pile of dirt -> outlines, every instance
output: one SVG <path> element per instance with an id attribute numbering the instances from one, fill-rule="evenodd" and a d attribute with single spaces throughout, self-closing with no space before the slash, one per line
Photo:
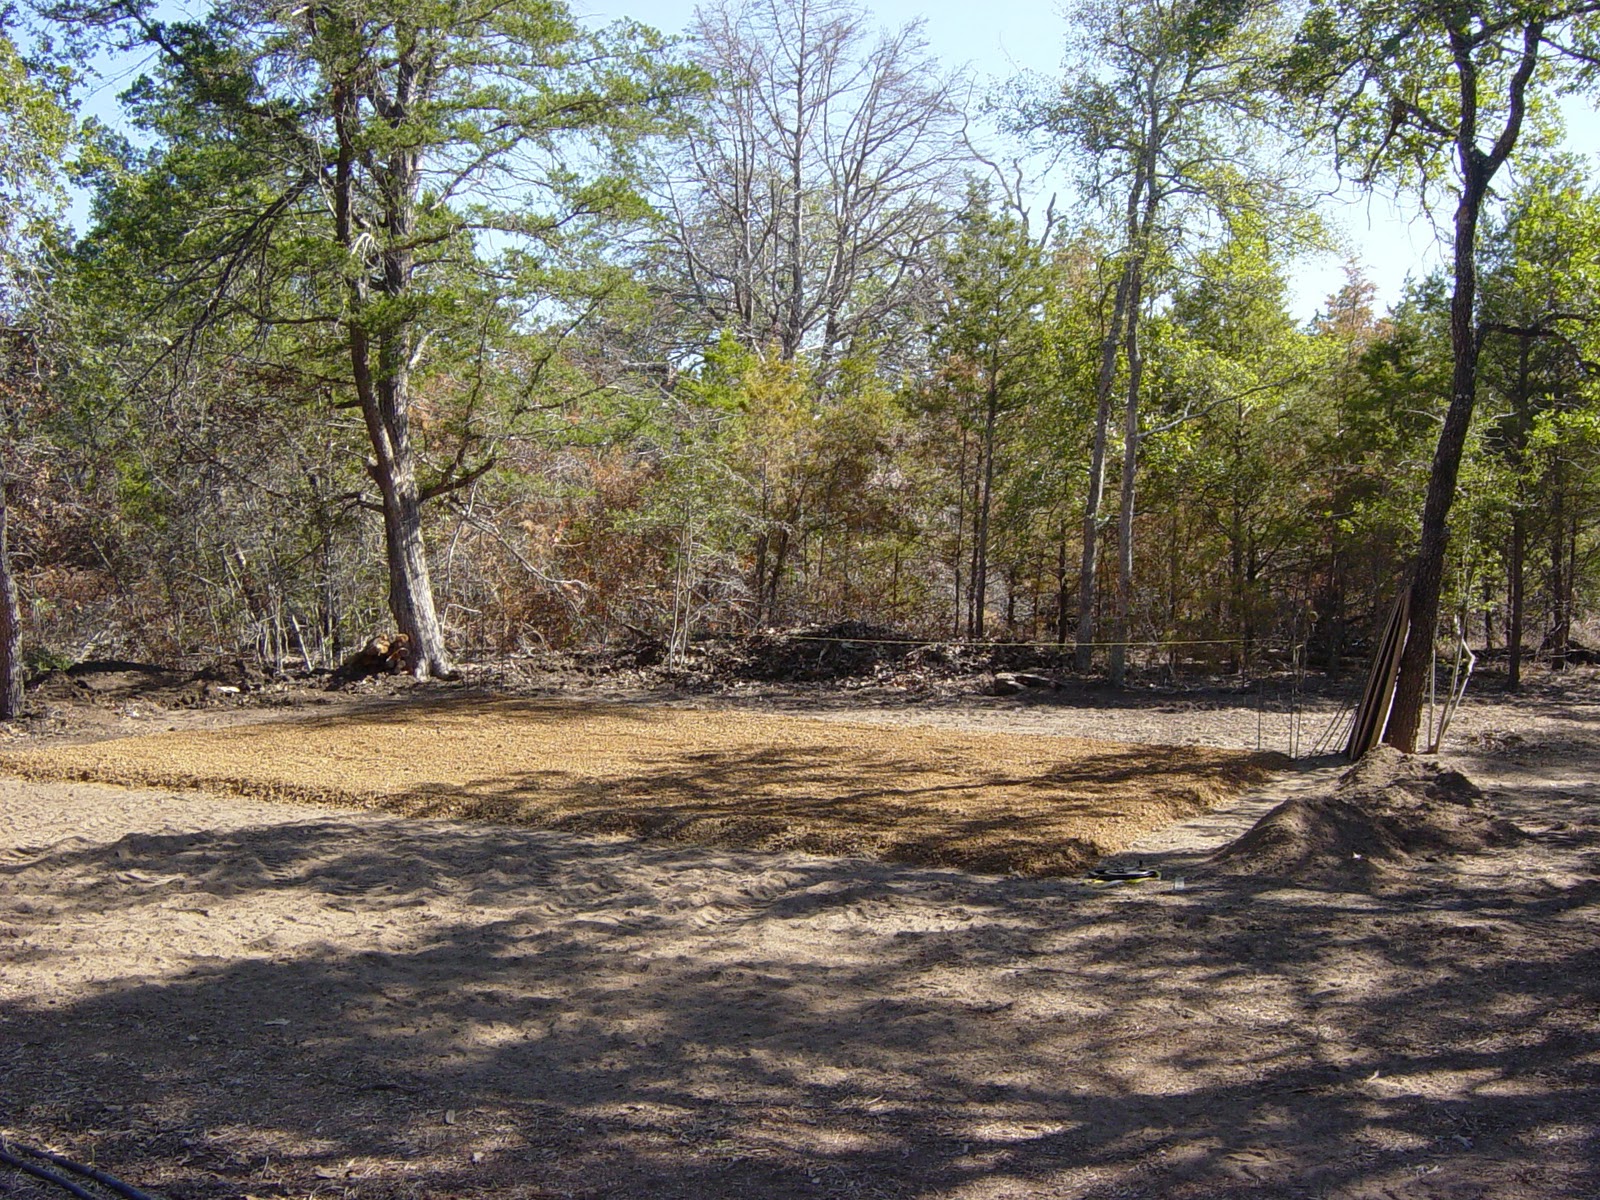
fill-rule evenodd
<path id="1" fill-rule="evenodd" d="M 949 700 L 961 697 L 1056 693 L 1070 686 L 1099 690 L 1099 682 L 1085 679 L 1073 670 L 1071 648 L 1026 643 L 935 641 L 893 627 L 850 621 L 703 638 L 675 656 L 661 638 L 630 626 L 628 639 L 602 646 L 544 650 L 510 659 L 489 659 L 461 664 L 471 681 L 515 693 L 532 690 L 541 694 L 575 687 L 667 692 L 691 695 L 741 695 L 768 690 L 817 696 L 832 689 L 858 697 Z"/>
<path id="2" fill-rule="evenodd" d="M 852 621 L 780 631 L 768 631 L 712 647 L 704 665 L 713 676 L 754 681 L 813 682 L 854 678 L 873 674 L 881 667 L 897 664 L 919 646 L 919 640 L 891 628 Z"/>
<path id="3" fill-rule="evenodd" d="M 1414 860 L 1475 853 L 1520 842 L 1526 835 L 1514 824 L 1497 816 L 1483 801 L 1483 792 L 1460 772 L 1440 767 L 1436 762 L 1379 745 L 1343 775 L 1331 793 L 1293 798 L 1273 809 L 1248 832 L 1213 855 L 1212 862 L 1222 873 L 1289 878 L 1309 882 L 1376 883 Z"/>

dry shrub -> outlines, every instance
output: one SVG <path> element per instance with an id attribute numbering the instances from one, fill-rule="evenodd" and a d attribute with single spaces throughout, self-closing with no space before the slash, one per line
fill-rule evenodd
<path id="1" fill-rule="evenodd" d="M 525 451 L 512 465 L 525 483 L 497 506 L 483 524 L 445 533 L 437 541 L 454 547 L 444 580 L 448 599 L 460 608 L 451 623 L 464 643 L 508 652 L 535 646 L 561 647 L 603 640 L 625 626 L 659 627 L 670 608 L 670 539 L 666 531 L 641 527 L 634 518 L 655 475 L 651 462 L 637 454 L 620 450 L 568 450 L 544 452 Z"/>

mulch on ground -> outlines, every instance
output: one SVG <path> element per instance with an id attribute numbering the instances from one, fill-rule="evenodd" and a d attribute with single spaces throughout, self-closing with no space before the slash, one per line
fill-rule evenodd
<path id="1" fill-rule="evenodd" d="M 417 701 L 371 711 L 204 731 L 185 731 L 4 754 L 0 769 L 26 778 L 204 790 L 254 798 L 354 805 L 418 816 L 478 819 L 586 833 L 610 833 L 715 846 L 859 856 L 996 873 L 1057 875 L 1077 873 L 1154 829 L 1206 810 L 1266 780 L 1281 761 L 1275 756 L 1197 747 L 1137 746 L 1081 739 L 844 724 L 742 712 L 550 699 Z"/>

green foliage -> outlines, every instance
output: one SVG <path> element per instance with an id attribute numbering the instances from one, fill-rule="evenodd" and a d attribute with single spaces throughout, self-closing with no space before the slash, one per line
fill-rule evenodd
<path id="1" fill-rule="evenodd" d="M 894 526 L 894 489 L 881 473 L 897 416 L 893 395 L 870 360 L 846 359 L 820 373 L 808 358 L 751 350 L 730 330 L 708 354 L 699 370 L 681 382 L 668 398 L 656 433 L 658 470 L 639 519 L 671 535 L 681 610 L 692 592 L 696 606 L 721 623 L 747 619 L 753 613 L 772 617 L 790 567 L 818 541 L 861 548 Z"/>
<path id="2" fill-rule="evenodd" d="M 1532 162 L 1486 234 L 1479 312 L 1484 341 L 1480 370 L 1484 389 L 1493 399 L 1492 417 L 1484 424 L 1472 492 L 1474 518 L 1496 553 L 1505 547 L 1510 522 L 1539 549 L 1548 579 L 1581 569 L 1582 557 L 1563 567 L 1563 560 L 1573 557 L 1572 517 L 1600 483 L 1595 433 L 1600 406 L 1593 365 L 1600 350 L 1594 325 L 1600 314 L 1600 257 L 1593 231 L 1600 226 L 1600 196 L 1575 161 L 1559 158 Z M 1479 573 L 1496 573 L 1498 563 L 1484 564 Z M 1516 569 L 1506 549 L 1505 570 Z M 1565 552 L 1554 549 L 1565 538 Z"/>
<path id="3" fill-rule="evenodd" d="M 1489 0 L 1466 3 L 1412 3 L 1401 0 L 1314 0 L 1303 16 L 1294 45 L 1278 65 L 1284 94 L 1313 103 L 1331 136 L 1339 166 L 1367 185 L 1386 179 L 1427 196 L 1462 168 L 1459 137 L 1482 164 L 1508 152 L 1519 137 L 1524 150 L 1536 150 L 1551 143 L 1560 128 L 1551 100 L 1558 87 L 1576 81 L 1584 68 L 1569 52 L 1594 36 L 1596 18 L 1591 5 L 1557 0 L 1531 4 Z M 1525 113 L 1518 75 L 1527 60 L 1532 66 Z"/>
<path id="4" fill-rule="evenodd" d="M 0 320 L 14 321 L 36 295 L 43 250 L 60 239 L 56 224 L 65 204 L 63 173 L 66 154 L 74 139 L 75 123 L 63 94 L 68 80 L 63 72 L 48 71 L 26 61 L 0 23 Z"/>
<path id="5" fill-rule="evenodd" d="M 1423 280 L 1386 316 L 1355 274 L 1308 328 L 1285 308 L 1293 251 L 1322 239 L 1284 124 L 1291 116 L 1265 85 L 1324 103 L 1346 164 L 1362 179 L 1449 187 L 1464 100 L 1447 33 L 1466 29 L 1481 85 L 1478 134 L 1504 118 L 1520 34 L 1487 31 L 1546 16 L 1541 35 L 1581 47 L 1588 19 L 1554 9 L 1313 0 L 1291 49 L 1281 9 L 1257 0 L 1158 0 L 1081 6 L 1062 86 L 1023 98 L 1014 123 L 1077 166 L 1082 206 L 1040 238 L 1011 198 L 977 186 L 955 210 L 945 94 L 883 75 L 895 111 L 930 121 L 886 132 L 919 154 L 916 186 L 889 196 L 835 177 L 841 146 L 816 143 L 798 203 L 788 176 L 723 212 L 738 155 L 700 137 L 699 177 L 651 179 L 704 79 L 655 34 L 628 23 L 595 32 L 562 7 L 528 0 L 350 0 L 294 12 L 229 0 L 188 22 L 126 7 L 154 65 L 127 93 L 140 144 L 104 140 L 81 168 L 96 187 L 92 230 L 55 264 L 49 294 L 61 333 L 49 385 L 52 446 L 27 486 L 49 494 L 25 532 L 60 577 L 36 607 L 60 627 L 123 628 L 157 654 L 236 645 L 324 660 L 383 617 L 369 391 L 407 397 L 384 417 L 414 443 L 416 490 L 431 499 L 433 561 L 458 638 L 505 646 L 670 627 L 678 651 L 694 632 L 817 618 L 897 622 L 919 631 L 1069 637 L 1095 423 L 1129 394 L 1131 345 L 1138 353 L 1128 637 L 1320 639 L 1330 654 L 1361 636 L 1417 542 L 1415 517 L 1453 384 L 1447 282 Z M 1465 446 L 1447 591 L 1453 604 L 1503 585 L 1513 523 L 1524 533 L 1532 603 L 1553 614 L 1563 589 L 1590 587 L 1599 486 L 1600 199 L 1574 164 L 1533 159 L 1487 210 L 1477 310 L 1486 411 Z M 60 83 L 0 44 L 1 139 L 7 279 L 38 278 L 73 133 Z M 790 215 L 800 218 L 807 325 L 788 328 Z M 683 204 L 676 233 L 642 203 L 651 190 Z M 716 92 L 716 119 L 734 131 L 747 90 Z M 1531 80 L 1535 95 L 1583 75 L 1546 61 Z M 882 224 L 851 226 L 845 197 L 881 202 Z M 1536 104 L 1522 135 L 1536 145 L 1552 128 Z M 1106 437 L 1109 485 L 1120 483 L 1115 419 Z M 771 165 L 783 131 L 752 126 Z M 850 228 L 872 231 L 849 275 Z M 709 277 L 667 268 L 693 249 Z"/>
<path id="6" fill-rule="evenodd" d="M 1044 375 L 1047 353 L 1045 311 L 1056 289 L 1050 259 L 1016 218 L 996 212 L 987 194 L 973 194 L 958 223 L 953 241 L 941 264 L 945 290 L 929 330 L 930 346 L 948 394 L 965 402 L 960 419 L 981 426 L 991 403 L 998 413 L 1037 399 L 1047 386 Z"/>
<path id="7" fill-rule="evenodd" d="M 74 665 L 74 659 L 70 654 L 45 647 L 29 647 L 24 650 L 23 661 L 24 667 L 29 675 L 41 675 L 53 672 L 64 671 Z"/>
<path id="8" fill-rule="evenodd" d="M 399 0 L 377 6 L 343 2 L 297 13 L 225 1 L 200 20 L 168 23 L 135 11 L 139 40 L 156 49 L 157 68 L 125 93 L 130 115 L 152 144 L 99 171 L 95 227 L 77 251 L 75 288 L 108 313 L 106 378 L 135 401 L 124 410 L 132 444 L 170 445 L 174 433 L 298 512 L 308 548 L 327 560 L 329 539 L 368 549 L 349 516 L 383 507 L 393 521 L 414 522 L 417 503 L 470 485 L 492 467 L 504 438 L 547 437 L 571 397 L 611 386 L 588 371 L 573 333 L 627 293 L 626 255 L 647 211 L 636 186 L 645 148 L 682 128 L 677 103 L 704 80 L 672 60 L 660 36 L 631 22 L 590 31 L 558 3 Z M 222 422 L 243 410 L 252 425 L 291 424 L 282 455 L 256 456 Z M 124 486 L 123 509 L 143 520 L 161 506 Z M 310 480 L 309 487 L 285 486 L 284 470 Z M 425 593 L 427 578 L 410 573 L 405 587 Z M 390 535 L 391 579 L 399 543 Z"/>
<path id="9" fill-rule="evenodd" d="M 1280 249 L 1300 247 L 1321 237 L 1310 199 L 1296 185 L 1283 139 L 1292 110 L 1271 92 L 1271 69 L 1288 35 L 1279 6 L 1260 0 L 1151 0 L 1124 6 L 1089 0 L 1074 11 L 1076 35 L 1070 45 L 1069 68 L 1052 92 L 1022 93 L 1016 100 L 1011 124 L 1053 154 L 1067 153 L 1078 166 L 1078 189 L 1113 220 L 1130 226 L 1128 251 L 1138 250 L 1153 259 L 1224 237 L 1232 221 L 1250 221 Z"/>
<path id="10" fill-rule="evenodd" d="M 1175 295 L 1169 314 L 1150 326 L 1147 410 L 1145 415 L 1149 502 L 1172 506 L 1171 525 L 1195 545 L 1216 545 L 1208 570 L 1204 559 L 1187 563 L 1183 578 L 1168 578 L 1157 627 L 1197 637 L 1219 611 L 1230 631 L 1249 640 L 1259 637 L 1302 584 L 1305 548 L 1320 536 L 1307 468 L 1311 384 L 1316 364 L 1312 340 L 1288 317 L 1283 269 L 1260 237 L 1235 237 L 1197 258 L 1198 274 Z"/>
<path id="11" fill-rule="evenodd" d="M 326 6 L 311 20 L 279 22 L 248 5 L 220 6 L 204 22 L 150 27 L 163 52 L 160 73 L 138 80 L 126 95 L 135 120 L 157 143 L 120 175 L 105 177 L 86 254 L 130 282 L 141 280 L 190 335 L 247 338 L 251 357 L 305 375 L 307 386 L 342 386 L 349 330 L 384 343 L 379 370 L 465 362 L 537 328 L 560 328 L 568 311 L 598 302 L 610 286 L 601 248 L 646 211 L 632 183 L 642 145 L 678 127 L 673 102 L 700 84 L 696 74 L 663 59 L 660 37 L 631 23 L 589 33 L 553 4 L 419 3 Z M 340 161 L 354 171 L 348 212 L 335 212 L 324 194 Z"/>

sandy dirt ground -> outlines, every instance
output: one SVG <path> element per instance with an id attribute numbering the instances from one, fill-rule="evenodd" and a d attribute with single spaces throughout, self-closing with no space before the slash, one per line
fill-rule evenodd
<path id="1" fill-rule="evenodd" d="M 1266 778 L 1282 758 L 1207 747 L 1140 746 L 1078 738 L 817 721 L 803 716 L 580 699 L 486 699 L 457 696 L 218 730 L 175 730 L 145 736 L 0 754 L 0 771 L 29 778 L 201 789 L 256 798 L 341 803 L 419 816 L 483 819 L 586 833 L 618 833 L 718 847 L 827 853 L 1008 874 L 1077 874 L 1148 833 L 1209 809 Z"/>
<path id="2" fill-rule="evenodd" d="M 0 780 L 0 1134 L 87 1160 L 167 1197 L 916 1197 L 971 1200 L 1011 1197 L 1594 1197 L 1600 1191 L 1600 690 L 1587 674 L 1517 701 L 1468 704 L 1448 755 L 1529 838 L 1491 854 L 1408 863 L 1377 888 L 1220 874 L 1205 859 L 1285 795 L 1331 787 L 1338 768 L 1312 762 L 1219 809 L 1141 838 L 1118 857 L 1161 869 L 1160 882 L 1107 888 L 1078 879 L 1014 879 L 859 859 L 716 849 L 154 789 Z M 1228 697 L 862 708 L 766 695 L 739 711 L 794 708 L 854 722 L 1256 747 L 1261 713 Z M 107 732 L 163 730 L 179 716 L 135 712 Z M 16 1196 L 55 1195 L 0 1174 Z"/>

